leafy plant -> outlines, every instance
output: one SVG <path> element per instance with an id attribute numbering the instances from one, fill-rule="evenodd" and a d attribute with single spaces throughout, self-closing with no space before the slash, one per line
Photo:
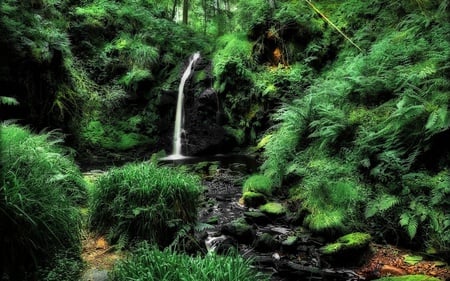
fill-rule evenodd
<path id="1" fill-rule="evenodd" d="M 167 167 L 159 167 L 149 163 L 132 163 L 119 168 L 112 169 L 96 181 L 91 204 L 92 210 L 90 218 L 90 227 L 102 233 L 107 233 L 114 243 L 120 236 L 125 235 L 130 239 L 146 240 L 152 243 L 157 243 L 162 246 L 166 246 L 170 244 L 179 230 L 186 224 L 192 224 L 196 223 L 198 197 L 201 191 L 201 187 L 198 178 Z"/>
<path id="2" fill-rule="evenodd" d="M 255 272 L 250 266 L 250 262 L 237 255 L 221 256 L 211 253 L 204 257 L 198 256 L 194 257 L 174 252 L 167 249 L 162 251 L 144 244 L 139 247 L 129 258 L 116 264 L 110 276 L 114 280 L 137 279 L 168 281 L 171 280 L 193 280 L 200 281 L 215 280 L 219 281 L 232 280 L 266 280 L 267 277 Z"/>
<path id="3" fill-rule="evenodd" d="M 81 217 L 75 202 L 83 202 L 86 198 L 85 184 L 80 172 L 71 159 L 59 145 L 61 141 L 55 133 L 34 135 L 26 128 L 9 124 L 1 124 L 0 137 L 2 144 L 0 148 L 0 164 L 2 168 L 2 174 L 0 190 L 0 225 L 2 230 L 0 242 L 2 250 L 0 256 L 1 272 L 12 280 L 21 280 L 26 277 L 27 273 L 33 273 L 38 266 L 48 266 L 58 253 L 67 252 L 73 256 L 79 255 L 80 247 L 80 239 Z"/>

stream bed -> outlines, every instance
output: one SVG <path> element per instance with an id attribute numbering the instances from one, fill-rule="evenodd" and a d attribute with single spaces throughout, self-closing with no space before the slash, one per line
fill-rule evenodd
<path id="1" fill-rule="evenodd" d="M 205 200 L 199 212 L 199 222 L 211 225 L 206 231 L 205 238 L 206 248 L 223 254 L 231 249 L 237 249 L 243 257 L 252 259 L 256 269 L 269 275 L 271 281 L 292 280 L 364 280 L 364 278 L 350 269 L 328 267 L 321 259 L 318 249 L 325 244 L 321 237 L 314 237 L 309 231 L 297 226 L 292 226 L 289 222 L 289 218 L 285 216 L 274 218 L 267 217 L 257 210 L 246 207 L 239 202 L 242 192 L 240 183 L 245 175 L 234 170 L 218 168 L 214 176 L 204 179 L 205 192 L 204 196 Z M 232 222 L 238 219 L 244 220 L 253 228 L 245 233 L 235 233 L 232 226 Z M 289 243 L 289 238 L 295 236 L 301 238 L 294 243 Z"/>

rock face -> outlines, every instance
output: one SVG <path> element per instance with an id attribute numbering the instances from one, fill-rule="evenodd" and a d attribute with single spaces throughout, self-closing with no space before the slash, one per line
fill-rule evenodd
<path id="1" fill-rule="evenodd" d="M 225 131 L 222 127 L 223 120 L 219 120 L 218 116 L 222 116 L 223 111 L 216 91 L 211 87 L 212 81 L 211 66 L 209 62 L 201 58 L 195 66 L 193 75 L 186 81 L 184 92 L 184 110 L 183 129 L 182 154 L 190 156 L 194 156 L 221 153 L 225 153 L 228 147 L 225 142 Z M 169 118 L 161 117 L 167 121 L 160 125 L 165 132 L 166 137 L 163 143 L 169 143 L 163 148 L 170 153 L 172 152 L 171 145 L 175 116 Z M 164 101 L 164 108 L 166 108 L 166 112 L 162 112 L 162 116 L 167 116 L 171 112 L 175 112 L 177 96 L 176 92 L 168 94 L 171 98 L 166 97 Z"/>

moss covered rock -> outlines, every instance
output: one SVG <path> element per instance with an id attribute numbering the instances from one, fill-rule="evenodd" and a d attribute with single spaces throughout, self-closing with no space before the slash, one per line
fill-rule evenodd
<path id="1" fill-rule="evenodd" d="M 248 191 L 243 193 L 242 200 L 243 204 L 248 207 L 256 208 L 261 205 L 266 203 L 266 198 L 263 194 L 256 192 Z"/>
<path id="2" fill-rule="evenodd" d="M 335 243 L 331 243 L 324 246 L 320 249 L 321 255 L 322 253 L 324 259 L 330 263 L 336 265 L 353 265 L 362 263 L 364 261 L 363 257 L 368 254 L 369 245 L 371 238 L 370 234 L 359 232 L 355 232 L 343 236 L 338 239 Z"/>
<path id="3" fill-rule="evenodd" d="M 385 277 L 378 279 L 374 280 L 377 281 L 440 281 L 440 279 L 438 278 L 425 275 L 406 275 L 402 276 L 397 276 Z"/>
<path id="4" fill-rule="evenodd" d="M 256 236 L 256 232 L 254 228 L 248 224 L 246 223 L 244 219 L 237 219 L 230 223 L 223 226 L 220 233 L 231 236 L 237 240 L 240 244 L 252 244 Z"/>
<path id="5" fill-rule="evenodd" d="M 259 208 L 262 212 L 270 216 L 276 216 L 274 217 L 282 216 L 286 214 L 286 209 L 284 205 L 280 203 L 276 202 L 270 202 L 263 205 Z"/>

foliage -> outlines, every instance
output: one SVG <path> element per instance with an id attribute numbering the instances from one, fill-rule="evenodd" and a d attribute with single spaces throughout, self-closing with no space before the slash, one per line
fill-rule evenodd
<path id="1" fill-rule="evenodd" d="M 221 256 L 211 253 L 204 257 L 193 257 L 183 254 L 177 253 L 167 249 L 163 251 L 150 247 L 145 243 L 133 253 L 130 258 L 120 262 L 116 265 L 111 273 L 112 280 L 123 280 L 127 279 L 140 280 L 159 280 L 163 281 L 176 280 L 196 280 L 200 281 L 215 280 L 219 281 L 224 280 L 266 280 L 266 277 L 254 272 L 251 268 L 249 261 L 245 260 L 241 257 L 236 255 Z"/>
<path id="2" fill-rule="evenodd" d="M 272 193 L 272 184 L 270 178 L 266 177 L 267 176 L 255 174 L 246 179 L 243 185 L 243 193 L 248 191 L 260 193 L 270 196 Z"/>
<path id="3" fill-rule="evenodd" d="M 424 240 L 426 244 L 435 246 L 443 250 L 448 249 L 448 233 L 447 192 L 442 182 L 448 182 L 448 160 L 450 156 L 447 146 L 450 125 L 448 116 L 450 108 L 448 75 L 449 45 L 448 3 L 429 2 L 425 6 L 413 1 L 403 4 L 389 3 L 389 9 L 380 8 L 387 3 L 381 0 L 372 2 L 350 1 L 343 3 L 320 2 L 316 5 L 342 30 L 367 52 L 359 53 L 348 44 L 338 45 L 334 38 L 317 23 L 313 30 L 321 30 L 323 43 L 334 45 L 336 60 L 324 67 L 320 75 L 305 92 L 294 101 L 282 106 L 272 118 L 276 124 L 265 136 L 271 136 L 264 148 L 265 161 L 261 172 L 268 176 L 279 186 L 296 187 L 291 190 L 292 197 L 302 200 L 304 208 L 310 212 L 305 221 L 312 229 L 323 229 L 331 226 L 347 230 L 360 228 L 362 222 L 376 219 L 383 233 L 390 226 L 401 236 L 403 232 L 415 241 Z M 312 50 L 318 42 L 313 40 L 305 47 Z M 365 218 L 358 215 L 365 208 Z M 359 19 L 372 18 L 372 23 Z"/>
<path id="4" fill-rule="evenodd" d="M 291 190 L 292 197 L 302 200 L 303 207 L 310 213 L 305 220 L 306 225 L 313 230 L 319 232 L 340 232 L 354 227 L 361 218 L 360 215 L 361 204 L 364 203 L 368 195 L 364 185 L 355 177 L 354 167 L 349 163 L 342 163 L 331 158 L 312 158 L 304 168 L 296 168 L 298 173 L 303 179 L 299 185 Z"/>
<path id="5" fill-rule="evenodd" d="M 83 138 L 86 145 L 114 150 L 127 150 L 142 144 L 149 144 L 153 142 L 153 140 L 142 134 L 140 134 L 138 128 L 142 121 L 141 117 L 138 115 L 125 120 L 125 121 L 109 122 L 105 124 L 98 120 L 93 120 L 88 123 L 87 126 L 81 129 L 81 135 Z"/>
<path id="6" fill-rule="evenodd" d="M 284 176 L 287 171 L 288 164 L 295 154 L 297 150 L 297 146 L 302 136 L 308 135 L 308 124 L 312 114 L 310 100 L 303 99 L 299 100 L 295 100 L 292 105 L 288 105 L 279 110 L 277 114 L 274 115 L 273 119 L 281 124 L 274 128 L 275 130 L 272 134 L 272 136 L 266 145 L 264 153 L 267 159 L 261 167 L 265 175 L 272 179 L 275 186 L 281 186 L 283 176 Z"/>
<path id="7" fill-rule="evenodd" d="M 157 3 L 141 0 L 137 1 L 131 0 L 117 2 L 94 0 L 84 2 L 74 10 L 72 21 L 74 26 L 70 31 L 73 37 L 80 38 L 80 42 L 76 42 L 74 47 L 83 59 L 83 65 L 87 70 L 91 79 L 98 83 L 103 92 L 109 93 L 111 88 L 120 95 L 114 95 L 118 98 L 113 106 L 108 106 L 110 99 L 96 99 L 92 110 L 85 115 L 81 123 L 81 141 L 84 145 L 117 150 L 123 150 L 141 145 L 155 143 L 166 128 L 159 127 L 165 122 L 157 122 L 172 112 L 163 112 L 160 106 L 162 95 L 173 92 L 178 86 L 181 64 L 193 52 L 200 51 L 204 56 L 210 49 L 207 38 L 195 32 L 187 26 L 178 24 L 168 18 L 168 2 Z M 142 121 L 136 125 L 129 124 L 129 118 L 137 118 Z M 108 113 L 104 113 L 106 106 Z"/>
<path id="8" fill-rule="evenodd" d="M 6 96 L 0 96 L 0 106 L 1 104 L 10 105 L 17 105 L 19 104 L 17 100 L 15 98 Z"/>
<path id="9" fill-rule="evenodd" d="M 39 270 L 39 280 L 48 281 L 68 281 L 79 280 L 83 271 L 84 267 L 83 263 L 79 257 L 72 257 L 70 254 L 58 253 L 49 266 Z"/>
<path id="10" fill-rule="evenodd" d="M 102 233 L 107 233 L 113 243 L 122 236 L 130 239 L 147 240 L 152 243 L 157 243 L 162 246 L 166 246 L 170 244 L 179 230 L 185 225 L 195 223 L 197 215 L 197 204 L 201 189 L 198 178 L 167 167 L 159 167 L 149 163 L 131 163 L 119 168 L 114 168 L 104 175 L 97 179 L 91 204 L 92 210 L 90 217 L 90 227 Z"/>
<path id="11" fill-rule="evenodd" d="M 2 68 L 2 76 L 7 76 L 1 81 L 15 92 L 11 93 L 19 103 L 19 112 L 26 111 L 19 118 L 24 119 L 38 128 L 61 128 L 74 130 L 73 119 L 77 120 L 80 116 L 85 102 L 91 93 L 95 91 L 91 86 L 87 92 L 84 87 L 87 83 L 81 80 L 79 74 L 83 70 L 74 62 L 76 61 L 70 49 L 71 45 L 67 31 L 68 23 L 65 15 L 68 5 L 66 1 L 26 1 L 26 2 L 6 0 L 0 4 L 0 29 L 4 35 L 2 41 L 4 56 L 4 68 Z"/>
<path id="12" fill-rule="evenodd" d="M 14 280 L 20 280 L 25 277 L 26 272 L 35 270 L 37 266 L 46 266 L 58 253 L 66 251 L 74 256 L 79 255 L 81 218 L 78 209 L 74 206 L 75 202 L 83 202 L 86 197 L 85 185 L 80 172 L 71 159 L 59 145 L 62 139 L 55 133 L 49 133 L 37 135 L 32 134 L 28 129 L 9 124 L 1 124 L 0 137 L 1 141 L 0 162 L 2 169 L 2 174 L 0 192 L 0 218 L 2 249 L 0 257 L 1 271 Z"/>

